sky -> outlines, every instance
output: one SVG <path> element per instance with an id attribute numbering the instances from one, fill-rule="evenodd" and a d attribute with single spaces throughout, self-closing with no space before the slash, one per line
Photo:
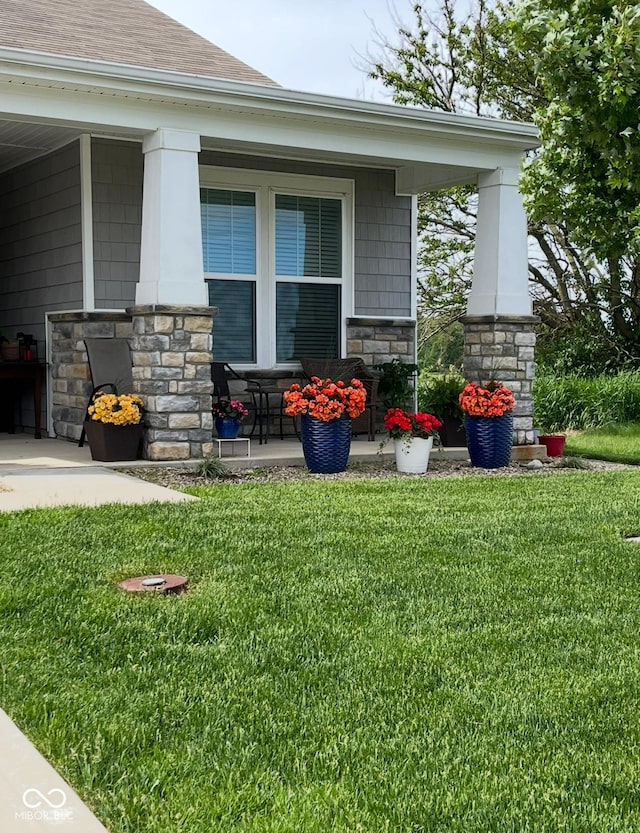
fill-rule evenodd
<path id="1" fill-rule="evenodd" d="M 390 96 L 380 83 L 366 78 L 366 72 L 360 68 L 368 56 L 379 54 L 376 31 L 392 42 L 396 40 L 398 18 L 408 24 L 414 19 L 411 10 L 413 0 L 146 0 L 152 5 L 268 76 L 285 88 L 344 97 L 390 102 Z"/>

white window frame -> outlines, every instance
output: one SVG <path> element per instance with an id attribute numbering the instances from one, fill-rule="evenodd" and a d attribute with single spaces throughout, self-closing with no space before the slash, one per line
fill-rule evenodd
<path id="1" fill-rule="evenodd" d="M 354 181 L 349 179 L 266 172 L 254 170 L 200 166 L 200 187 L 251 192 L 256 194 L 256 335 L 256 363 L 233 363 L 241 369 L 299 369 L 299 362 L 276 363 L 276 281 L 341 284 L 341 315 L 340 328 L 342 355 L 346 355 L 346 320 L 354 314 Z M 342 278 L 320 279 L 287 276 L 276 279 L 275 270 L 275 194 L 284 194 L 342 200 Z M 205 273 L 205 279 L 253 280 L 255 276 L 238 274 Z"/>

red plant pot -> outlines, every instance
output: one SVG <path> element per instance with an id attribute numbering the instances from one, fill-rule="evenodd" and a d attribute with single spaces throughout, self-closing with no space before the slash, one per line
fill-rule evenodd
<path id="1" fill-rule="evenodd" d="M 565 435 L 543 435 L 539 437 L 539 442 L 545 446 L 548 457 L 562 457 L 564 453 L 566 439 Z"/>

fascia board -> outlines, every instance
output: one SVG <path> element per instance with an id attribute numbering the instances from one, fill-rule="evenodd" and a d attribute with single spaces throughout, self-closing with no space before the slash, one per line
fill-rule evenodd
<path id="1" fill-rule="evenodd" d="M 496 150 L 509 150 L 522 152 L 539 146 L 537 130 L 533 125 L 521 123 L 340 98 L 259 85 L 82 59 L 72 58 L 0 47 L 0 79 L 54 89 L 69 89 L 120 98 L 132 98 L 203 109 L 222 109 L 250 116 L 268 115 L 333 125 L 348 125 L 359 130 L 391 130 L 402 133 L 418 132 L 424 137 L 427 133 L 446 141 L 456 139 L 494 146 Z"/>
<path id="2" fill-rule="evenodd" d="M 519 166 L 520 155 L 512 147 L 478 142 L 472 134 L 444 139 L 442 135 L 416 130 L 404 131 L 387 124 L 364 127 L 350 123 L 282 116 L 272 111 L 257 115 L 220 108 L 187 107 L 170 103 L 81 91 L 0 83 L 1 117 L 35 123 L 39 122 L 77 128 L 84 132 L 107 133 L 138 139 L 162 126 L 196 133 L 203 138 L 202 147 L 230 152 L 290 156 L 341 164 L 365 164 L 373 167 L 404 168 L 427 165 L 452 166 L 469 169 L 471 176 L 463 175 L 465 181 L 472 179 L 478 170 L 490 170 L 506 164 Z M 409 190 L 415 194 L 415 184 Z"/>

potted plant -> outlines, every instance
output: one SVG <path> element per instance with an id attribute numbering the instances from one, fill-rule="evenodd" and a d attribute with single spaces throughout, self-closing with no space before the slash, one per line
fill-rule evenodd
<path id="1" fill-rule="evenodd" d="M 429 458 L 433 443 L 433 436 L 442 427 L 442 423 L 433 415 L 423 412 L 410 413 L 398 408 L 392 408 L 385 413 L 384 423 L 390 436 L 394 441 L 396 465 L 398 471 L 409 473 L 426 473 L 428 466 Z"/>
<path id="2" fill-rule="evenodd" d="M 221 439 L 234 439 L 238 436 L 242 421 L 248 414 L 248 411 L 242 402 L 235 400 L 231 400 L 222 398 L 212 404 L 212 413 L 214 418 L 217 435 Z"/>
<path id="3" fill-rule="evenodd" d="M 459 373 L 453 371 L 448 373 L 430 375 L 419 385 L 419 401 L 421 409 L 435 414 L 443 424 L 439 432 L 442 445 L 446 447 L 457 447 L 466 445 L 466 438 L 464 428 L 464 415 L 460 406 L 459 397 L 465 385 L 465 381 Z"/>
<path id="4" fill-rule="evenodd" d="M 134 394 L 119 394 L 100 391 L 94 395 L 92 403 L 87 409 L 88 417 L 84 426 L 89 443 L 92 459 L 111 462 L 136 459 L 142 437 L 144 408 L 142 400 Z"/>
<path id="5" fill-rule="evenodd" d="M 414 400 L 414 388 L 411 381 L 418 370 L 418 365 L 404 362 L 397 358 L 387 362 L 375 365 L 373 368 L 381 372 L 378 388 L 378 394 L 383 404 L 386 409 L 412 407 Z"/>
<path id="6" fill-rule="evenodd" d="M 465 415 L 465 428 L 468 448 L 472 465 L 487 468 L 496 468 L 509 465 L 513 440 L 513 411 L 515 400 L 511 390 L 499 382 L 491 381 L 483 385 L 475 382 L 468 383 L 463 389 L 459 398 L 460 405 Z"/>
<path id="7" fill-rule="evenodd" d="M 563 457 L 566 440 L 566 434 L 549 429 L 541 429 L 538 438 L 539 443 L 545 446 L 548 457 Z"/>
<path id="8" fill-rule="evenodd" d="M 350 450 L 352 427 L 351 421 L 364 412 L 366 401 L 366 393 L 363 383 L 354 377 L 349 384 L 342 381 L 334 382 L 329 378 L 322 379 L 314 375 L 308 385 L 293 384 L 283 395 L 286 403 L 285 414 L 301 418 L 301 437 L 305 461 L 310 471 L 317 473 L 334 473 L 345 471 Z"/>

